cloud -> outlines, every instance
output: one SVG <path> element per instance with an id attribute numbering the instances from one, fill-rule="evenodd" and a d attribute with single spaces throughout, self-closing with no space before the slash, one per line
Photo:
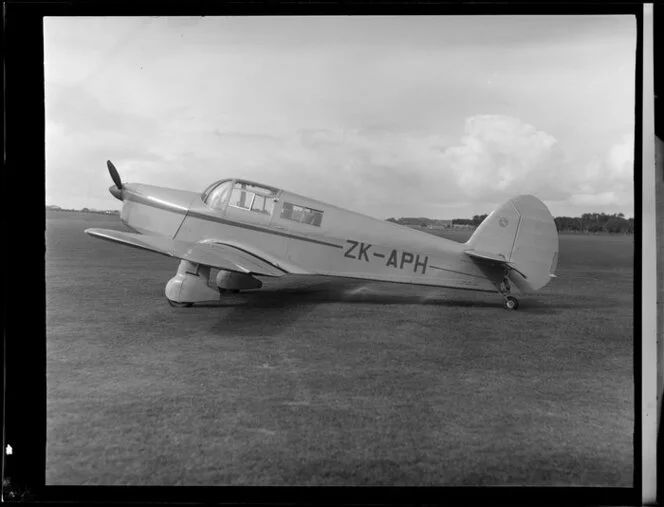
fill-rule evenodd
<path id="1" fill-rule="evenodd" d="M 278 137 L 250 136 L 226 136 L 222 151 L 226 162 L 222 165 L 234 168 L 235 173 L 254 180 L 262 181 L 341 206 L 380 217 L 385 217 L 400 213 L 407 214 L 424 208 L 430 213 L 438 215 L 437 206 L 443 203 L 457 202 L 458 190 L 450 174 L 444 170 L 441 152 L 449 138 L 441 135 L 423 135 L 401 132 L 334 129 L 301 129 Z"/>
<path id="2" fill-rule="evenodd" d="M 425 215 L 446 218 L 487 212 L 517 193 L 532 193 L 564 210 L 603 211 L 601 203 L 632 203 L 632 139 L 624 134 L 633 128 L 633 20 L 613 17 L 492 19 L 487 18 L 315 18 L 188 18 L 49 18 L 45 23 L 48 198 L 66 207 L 69 201 L 91 199 L 87 206 L 100 207 L 99 201 L 113 202 L 104 163 L 107 157 L 115 161 L 124 179 L 197 190 L 224 177 L 244 177 L 268 183 L 375 216 Z"/>
<path id="3" fill-rule="evenodd" d="M 575 206 L 582 206 L 590 208 L 615 204 L 616 198 L 616 193 L 612 191 L 604 192 L 597 194 L 575 194 L 570 197 L 569 202 Z"/>
<path id="4" fill-rule="evenodd" d="M 633 132 L 624 136 L 622 141 L 614 146 L 610 149 L 606 160 L 609 171 L 607 175 L 609 181 L 618 183 L 633 182 L 634 158 L 634 137 Z"/>
<path id="5" fill-rule="evenodd" d="M 633 196 L 634 186 L 633 180 L 634 168 L 633 160 L 634 146 L 634 136 L 631 132 L 624 135 L 621 140 L 610 147 L 605 154 L 597 157 L 567 176 L 566 179 L 571 182 L 567 189 L 571 195 L 568 202 L 576 206 L 584 206 L 588 209 L 594 207 L 612 211 L 621 210 L 627 213 L 632 213 L 634 204 Z"/>
<path id="6" fill-rule="evenodd" d="M 443 153 L 444 161 L 455 174 L 458 186 L 471 200 L 491 199 L 492 201 L 505 199 L 516 193 L 526 193 L 549 194 L 556 189 L 555 181 L 557 172 L 562 162 L 562 154 L 554 137 L 516 118 L 503 115 L 476 115 L 465 120 L 465 132 L 460 145 L 449 147 Z"/>
<path id="7" fill-rule="evenodd" d="M 534 194 L 546 202 L 555 203 L 555 209 L 562 213 L 574 214 L 600 210 L 633 212 L 633 158 L 634 142 L 633 133 L 626 134 L 606 151 L 590 159 L 569 156 L 555 137 L 517 118 L 503 115 L 477 115 L 466 119 L 464 132 L 461 143 L 443 150 L 443 158 L 446 163 L 442 166 L 455 174 L 455 182 L 476 209 L 483 202 L 494 206 L 515 195 L 526 193 Z"/>

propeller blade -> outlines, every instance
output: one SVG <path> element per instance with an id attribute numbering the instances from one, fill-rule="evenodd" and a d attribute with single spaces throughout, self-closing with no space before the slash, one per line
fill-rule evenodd
<path id="1" fill-rule="evenodd" d="M 111 177 L 116 186 L 120 191 L 123 187 L 121 179 L 117 170 L 113 164 L 109 159 L 107 162 L 107 166 Z"/>

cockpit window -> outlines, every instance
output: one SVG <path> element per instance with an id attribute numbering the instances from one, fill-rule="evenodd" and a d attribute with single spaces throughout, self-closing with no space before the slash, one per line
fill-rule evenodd
<path id="1" fill-rule="evenodd" d="M 273 200 L 267 197 L 262 195 L 256 194 L 252 203 L 251 210 L 254 211 L 265 214 L 270 214 L 273 206 Z"/>
<path id="2" fill-rule="evenodd" d="M 272 213 L 276 193 L 274 189 L 240 181 L 235 183 L 232 190 L 229 205 L 235 207 L 252 211 L 254 212 L 268 215 Z"/>
<path id="3" fill-rule="evenodd" d="M 228 196 L 232 187 L 232 180 L 228 180 L 220 183 L 213 189 L 209 191 L 205 200 L 206 204 L 211 207 L 217 209 L 222 209 L 228 199 Z"/>
<path id="4" fill-rule="evenodd" d="M 280 217 L 286 219 L 301 223 L 321 227 L 323 212 L 321 211 L 294 204 L 284 201 Z"/>

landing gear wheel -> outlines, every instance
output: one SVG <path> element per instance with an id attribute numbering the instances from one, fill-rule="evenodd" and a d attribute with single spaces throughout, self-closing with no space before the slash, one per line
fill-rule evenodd
<path id="1" fill-rule="evenodd" d="M 506 296 L 505 300 L 503 305 L 505 309 L 510 310 L 515 310 L 517 309 L 519 305 L 518 301 L 515 297 L 511 296 Z"/>
<path id="2" fill-rule="evenodd" d="M 169 303 L 172 307 L 180 308 L 187 307 L 187 308 L 192 306 L 194 304 L 190 302 L 176 302 L 171 300 L 167 298 L 167 299 Z"/>

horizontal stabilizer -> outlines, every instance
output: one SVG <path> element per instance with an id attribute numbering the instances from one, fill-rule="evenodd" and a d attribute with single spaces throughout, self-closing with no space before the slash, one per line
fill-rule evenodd
<path id="1" fill-rule="evenodd" d="M 475 251 L 473 250 L 466 250 L 465 253 L 470 256 L 481 260 L 492 261 L 501 264 L 505 264 L 507 261 L 504 255 L 500 254 L 495 254 Z"/>
<path id="2" fill-rule="evenodd" d="M 114 230 L 100 229 L 86 229 L 85 232 L 91 236 L 166 255 L 198 264 L 235 272 L 265 276 L 283 276 L 287 271 L 263 259 L 255 253 L 249 253 L 237 247 L 215 243 L 200 243 L 177 240 L 166 237 L 137 234 Z"/>
<path id="3" fill-rule="evenodd" d="M 495 254 L 482 252 L 478 252 L 473 250 L 466 250 L 465 253 L 471 257 L 480 261 L 485 262 L 502 265 L 509 269 L 516 271 L 520 275 L 525 279 L 528 277 L 518 269 L 516 267 L 513 263 L 507 261 L 502 254 Z"/>

